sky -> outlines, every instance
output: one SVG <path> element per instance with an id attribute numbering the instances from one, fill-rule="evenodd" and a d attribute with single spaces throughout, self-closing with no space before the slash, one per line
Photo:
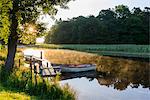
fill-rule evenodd
<path id="1" fill-rule="evenodd" d="M 70 19 L 74 17 L 83 16 L 87 16 L 92 15 L 97 16 L 100 11 L 100 10 L 104 9 L 113 8 L 118 5 L 122 5 L 120 4 L 126 5 L 128 6 L 130 10 L 134 7 L 141 7 L 139 8 L 144 9 L 144 7 L 150 7 L 150 1 L 148 0 L 74 0 L 76 1 L 71 1 L 67 4 L 69 8 L 70 9 L 62 9 L 58 8 L 58 11 L 56 16 L 54 17 L 57 19 L 67 20 L 68 18 Z M 54 24 L 54 20 L 51 19 L 50 16 L 46 15 L 42 20 L 42 22 L 46 23 L 47 25 L 47 27 L 52 27 L 50 26 Z"/>

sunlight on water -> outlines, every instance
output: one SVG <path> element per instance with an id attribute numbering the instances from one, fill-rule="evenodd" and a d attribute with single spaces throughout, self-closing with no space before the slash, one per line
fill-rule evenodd
<path id="1" fill-rule="evenodd" d="M 113 85 L 112 87 L 108 87 L 104 85 L 99 84 L 97 79 L 95 78 L 94 80 L 90 81 L 91 80 L 85 77 L 81 77 L 83 78 L 77 78 L 66 80 L 61 81 L 61 85 L 66 84 L 64 83 L 68 83 L 72 88 L 76 90 L 78 96 L 78 100 L 148 100 L 150 97 L 150 93 L 148 88 L 145 89 L 140 86 L 137 88 L 131 88 L 130 86 L 126 87 L 128 88 L 122 91 L 114 89 Z"/>
<path id="2" fill-rule="evenodd" d="M 23 52 L 24 55 L 32 56 L 39 57 L 40 59 L 41 55 L 41 51 L 42 53 L 42 59 L 44 56 L 44 51 L 42 50 L 29 49 L 25 49 Z"/>

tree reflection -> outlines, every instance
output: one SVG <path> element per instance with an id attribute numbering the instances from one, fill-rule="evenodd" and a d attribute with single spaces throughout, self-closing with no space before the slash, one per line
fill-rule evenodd
<path id="1" fill-rule="evenodd" d="M 109 87 L 113 87 L 113 88 L 118 90 L 121 91 L 127 89 L 127 87 L 136 88 L 137 88 L 140 86 L 142 86 L 142 88 L 149 88 L 150 90 L 150 64 L 149 62 L 145 62 L 132 60 L 123 59 L 119 58 L 120 59 L 108 57 L 104 57 L 100 59 L 95 59 L 97 64 L 97 72 L 93 71 L 91 72 L 73 73 L 66 73 L 61 76 L 61 79 L 64 80 L 68 79 L 77 78 L 85 77 L 89 79 L 89 81 L 91 81 L 95 79 L 97 79 L 99 84 L 102 85 Z"/>
<path id="2" fill-rule="evenodd" d="M 133 88 L 137 88 L 141 85 L 144 88 L 149 88 L 150 90 L 150 79 L 149 75 L 150 71 L 150 64 L 148 62 L 134 61 L 135 60 L 120 59 L 107 57 L 100 60 L 97 67 L 97 71 L 100 72 L 106 73 L 106 74 L 103 78 L 99 78 L 99 76 L 97 79 L 100 85 L 104 85 L 110 87 L 108 86 L 114 87 L 114 89 L 120 90 L 124 90 L 129 86 Z"/>

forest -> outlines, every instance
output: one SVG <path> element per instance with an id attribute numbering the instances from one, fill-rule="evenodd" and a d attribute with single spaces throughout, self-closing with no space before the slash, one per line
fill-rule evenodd
<path id="1" fill-rule="evenodd" d="M 45 40 L 45 43 L 62 44 L 149 44 L 149 22 L 150 8 L 146 7 L 142 10 L 138 7 L 134 7 L 131 11 L 128 6 L 124 5 L 119 5 L 114 8 L 112 8 L 106 9 L 99 12 L 98 16 L 90 15 L 86 17 L 82 16 L 71 18 L 73 19 L 64 20 L 60 19 L 56 21 L 55 25 L 52 26 L 50 31 L 48 33 Z"/>

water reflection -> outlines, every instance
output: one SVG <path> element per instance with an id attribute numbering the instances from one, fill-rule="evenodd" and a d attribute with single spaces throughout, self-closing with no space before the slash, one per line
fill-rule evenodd
<path id="1" fill-rule="evenodd" d="M 106 75 L 103 79 L 99 78 L 97 78 L 98 82 L 102 85 L 103 84 L 107 86 L 113 86 L 114 88 L 115 89 L 120 90 L 124 90 L 129 86 L 133 88 L 138 88 L 140 84 L 144 88 L 150 88 L 150 66 L 149 62 L 137 61 L 134 60 L 120 59 L 107 57 L 109 58 L 105 59 L 107 58 L 101 59 L 102 60 L 98 63 L 97 70 L 98 72 L 102 72 L 106 73 Z"/>
<path id="2" fill-rule="evenodd" d="M 97 60 L 97 72 L 91 71 L 93 72 L 75 73 L 64 73 L 61 77 L 62 80 L 85 77 L 90 81 L 97 79 L 98 83 L 102 86 L 103 85 L 109 87 L 113 87 L 113 88 L 121 91 L 127 89 L 127 87 L 136 88 L 137 88 L 140 86 L 142 86 L 142 88 L 149 88 L 150 90 L 150 66 L 149 62 L 144 62 L 132 60 L 122 59 L 113 58 L 109 57 L 104 57 L 103 59 Z"/>

